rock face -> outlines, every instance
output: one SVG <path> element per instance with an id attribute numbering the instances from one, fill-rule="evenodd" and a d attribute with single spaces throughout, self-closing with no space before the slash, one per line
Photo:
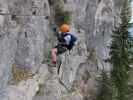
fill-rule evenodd
<path id="1" fill-rule="evenodd" d="M 120 0 L 64 0 L 64 9 L 72 13 L 71 32 L 78 37 L 78 41 L 72 51 L 69 51 L 60 56 L 62 60 L 62 63 L 60 71 L 59 76 L 49 72 L 50 66 L 46 67 L 47 66 L 47 62 L 50 58 L 49 55 L 51 47 L 55 45 L 55 37 L 52 31 L 53 17 L 54 12 L 52 3 L 55 1 L 49 0 L 0 0 L 0 81 L 0 96 L 1 100 L 63 100 L 91 100 L 95 98 L 95 94 L 98 92 L 97 88 L 98 84 L 95 79 L 98 77 L 101 70 L 110 71 L 111 66 L 106 61 L 109 56 L 109 49 L 108 47 L 111 39 L 110 37 L 114 26 L 117 26 L 120 21 L 119 14 Z M 12 78 L 12 65 L 14 63 L 21 67 L 32 71 L 36 75 L 30 79 L 20 82 L 19 85 L 9 85 L 8 83 Z M 42 87 L 43 85 L 41 95 L 38 94 L 40 83 Z M 35 76 L 40 75 L 40 78 Z M 45 66 L 41 63 L 44 62 Z M 73 89 L 75 91 L 69 91 Z M 43 77 L 48 77 L 46 79 Z M 55 71 L 57 70 L 55 67 Z M 42 71 L 39 69 L 43 69 Z"/>

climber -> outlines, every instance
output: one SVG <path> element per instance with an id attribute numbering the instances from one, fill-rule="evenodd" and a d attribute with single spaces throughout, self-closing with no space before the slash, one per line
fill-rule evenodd
<path id="1" fill-rule="evenodd" d="M 60 26 L 59 31 L 57 36 L 58 42 L 57 47 L 56 45 L 53 49 L 52 47 L 51 53 L 52 59 L 52 64 L 56 64 L 56 56 L 65 52 L 68 50 L 71 50 L 73 47 L 77 39 L 73 34 L 69 33 L 70 30 L 69 25 L 65 24 L 64 24 Z"/>

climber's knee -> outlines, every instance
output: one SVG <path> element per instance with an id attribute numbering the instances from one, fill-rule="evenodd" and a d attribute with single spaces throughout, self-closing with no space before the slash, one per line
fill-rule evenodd
<path id="1" fill-rule="evenodd" d="M 53 55 L 56 55 L 57 51 L 57 48 L 53 48 L 51 51 L 52 56 Z"/>
<path id="2" fill-rule="evenodd" d="M 51 51 L 52 53 L 56 53 L 57 52 L 57 48 L 53 48 Z"/>
<path id="3" fill-rule="evenodd" d="M 57 49 L 55 48 L 54 47 L 51 51 L 52 62 L 55 63 L 56 63 L 56 57 Z"/>

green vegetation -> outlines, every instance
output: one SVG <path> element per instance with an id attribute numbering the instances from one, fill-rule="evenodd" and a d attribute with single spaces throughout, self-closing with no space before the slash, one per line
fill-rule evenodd
<path id="1" fill-rule="evenodd" d="M 133 64 L 133 47 L 129 50 L 130 58 L 129 56 L 130 60 L 129 61 L 132 66 Z M 133 42 L 132 41 L 132 43 L 133 43 Z"/>
<path id="2" fill-rule="evenodd" d="M 101 75 L 100 81 L 99 79 L 98 81 L 101 85 L 100 90 L 99 88 L 100 92 L 97 96 L 97 100 L 112 100 L 113 90 L 113 83 L 110 77 L 108 76 L 110 75 L 106 75 L 108 74 L 103 71 Z"/>
<path id="3" fill-rule="evenodd" d="M 55 23 L 59 26 L 62 24 L 67 23 L 65 24 L 70 24 L 71 22 L 71 13 L 69 11 L 65 10 L 64 9 L 64 1 L 62 0 L 55 1 L 57 0 L 55 0 L 54 3 L 53 8 L 55 13 L 54 18 L 55 19 Z"/>
<path id="4" fill-rule="evenodd" d="M 118 100 L 127 100 L 127 93 L 128 83 L 127 85 L 129 76 L 128 74 L 129 68 L 130 63 L 129 65 L 129 52 L 128 52 L 130 48 L 128 41 L 129 41 L 129 36 L 130 38 L 129 34 L 128 29 L 130 19 L 129 12 L 129 1 L 127 0 L 123 0 L 123 4 L 121 8 L 122 8 L 121 11 L 121 23 L 118 28 L 117 27 L 113 33 L 112 38 L 111 51 L 110 50 L 111 59 L 111 63 L 113 67 L 111 73 L 111 77 L 113 81 L 114 85 L 114 89 L 116 94 L 114 94 L 115 99 Z"/>
<path id="5" fill-rule="evenodd" d="M 100 81 L 99 81 L 101 84 L 100 92 L 97 96 L 97 100 L 132 100 L 133 94 L 132 96 L 133 89 L 133 85 L 132 72 L 133 72 L 130 67 L 131 64 L 133 60 L 132 57 L 132 49 L 131 51 L 132 45 L 130 44 L 131 40 L 132 42 L 130 34 L 128 31 L 129 26 L 133 25 L 129 23 L 131 15 L 131 11 L 129 6 L 130 4 L 129 0 L 124 0 L 120 3 L 122 3 L 121 10 L 121 22 L 118 28 L 117 26 L 113 32 L 112 38 L 112 42 L 110 48 L 110 59 L 108 60 L 112 65 L 111 75 L 109 77 L 104 71 L 101 76 L 102 77 Z"/>
<path id="6" fill-rule="evenodd" d="M 132 100 L 133 96 L 133 70 L 130 70 L 129 73 L 128 86 L 127 91 L 128 89 L 127 96 L 128 100 Z"/>
<path id="7" fill-rule="evenodd" d="M 16 84 L 23 80 L 26 80 L 32 77 L 33 76 L 32 72 L 27 69 L 21 68 L 23 67 L 18 66 L 15 64 L 13 64 L 12 67 L 12 80 L 11 81 Z"/>
<path id="8" fill-rule="evenodd" d="M 71 13 L 67 11 L 65 11 L 61 10 L 63 11 L 59 10 L 61 11 L 58 10 L 55 15 L 55 20 L 58 25 L 64 24 L 65 23 L 70 24 L 71 20 Z"/>

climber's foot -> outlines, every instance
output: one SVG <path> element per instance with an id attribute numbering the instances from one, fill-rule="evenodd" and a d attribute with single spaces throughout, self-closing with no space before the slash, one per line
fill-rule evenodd
<path id="1" fill-rule="evenodd" d="M 48 66 L 52 67 L 56 67 L 56 64 L 50 63 L 48 63 Z"/>

